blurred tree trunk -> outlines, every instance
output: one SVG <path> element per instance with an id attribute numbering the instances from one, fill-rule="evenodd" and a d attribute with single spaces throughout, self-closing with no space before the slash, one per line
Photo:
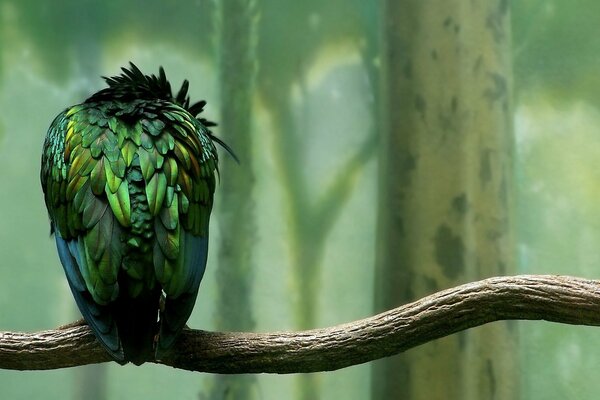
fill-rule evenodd
<path id="1" fill-rule="evenodd" d="M 295 329 L 308 329 L 317 327 L 320 312 L 319 306 L 322 284 L 322 262 L 327 250 L 327 238 L 335 226 L 345 205 L 353 193 L 357 175 L 376 152 L 376 140 L 367 131 L 364 144 L 352 154 L 348 154 L 342 165 L 331 173 L 325 171 L 333 183 L 315 192 L 315 177 L 307 164 L 310 160 L 310 149 L 315 139 L 305 133 L 312 116 L 308 113 L 312 91 L 307 79 L 324 49 L 351 43 L 358 51 L 363 45 L 366 24 L 370 17 L 366 11 L 376 6 L 355 0 L 286 2 L 285 7 L 275 0 L 262 0 L 260 4 L 261 19 L 260 30 L 258 88 L 261 104 L 269 114 L 272 125 L 271 138 L 274 168 L 279 176 L 285 208 L 286 244 L 289 249 L 291 269 L 291 294 Z M 321 398 L 321 376 L 317 374 L 299 374 L 296 384 L 297 399 L 314 400 Z"/>
<path id="2" fill-rule="evenodd" d="M 430 293 L 479 278 L 512 273 L 514 264 L 512 184 L 512 163 L 513 147 L 511 101 L 510 21 L 509 5 L 506 0 L 464 2 L 460 0 L 436 1 L 387 0 L 384 7 L 382 115 L 378 257 L 375 284 L 375 304 L 378 312 L 408 302 Z M 500 322 L 455 335 L 423 346 L 401 355 L 374 363 L 372 379 L 372 399 L 515 399 L 518 392 L 517 337 L 514 323 Z"/>
<path id="3" fill-rule="evenodd" d="M 227 331 L 252 331 L 255 327 L 252 293 L 253 278 L 252 267 L 252 248 L 255 244 L 254 233 L 256 229 L 253 198 L 254 176 L 252 158 L 252 108 L 256 73 L 256 23 L 255 0 L 221 0 L 217 6 L 219 35 L 218 54 L 220 72 L 221 115 L 217 135 L 232 147 L 240 159 L 240 165 L 236 164 L 230 157 L 226 156 L 220 161 L 221 179 L 218 197 L 219 204 L 218 211 L 220 238 L 216 277 L 218 286 L 216 316 L 216 329 Z M 256 397 L 253 388 L 257 379 L 251 375 L 216 375 L 210 394 L 210 399 L 250 399 Z"/>
<path id="4" fill-rule="evenodd" d="M 107 363 L 102 363 L 100 364 L 96 364 L 83 366 L 74 370 L 75 374 L 75 386 L 73 396 L 72 398 L 76 400 L 80 399 L 99 400 L 104 400 L 108 398 L 107 393 Z"/>

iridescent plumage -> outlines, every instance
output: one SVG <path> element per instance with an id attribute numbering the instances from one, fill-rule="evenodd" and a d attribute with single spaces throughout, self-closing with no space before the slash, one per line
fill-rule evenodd
<path id="1" fill-rule="evenodd" d="M 42 155 L 41 180 L 47 207 L 61 262 L 79 309 L 99 340 L 114 359 L 122 364 L 131 361 L 138 364 L 156 357 L 171 346 L 190 316 L 204 271 L 207 257 L 209 216 L 212 208 L 218 157 L 212 140 L 222 143 L 208 130 L 212 123 L 197 117 L 206 102 L 190 104 L 185 80 L 178 93 L 174 95 L 161 67 L 159 76 L 146 76 L 132 63 L 120 76 L 105 79 L 110 87 L 96 93 L 81 104 L 68 108 L 57 116 L 48 130 Z M 164 295 L 164 305 L 159 313 L 160 294 Z"/>

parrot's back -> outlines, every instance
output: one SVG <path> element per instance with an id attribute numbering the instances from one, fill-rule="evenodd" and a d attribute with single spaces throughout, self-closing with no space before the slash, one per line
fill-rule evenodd
<path id="1" fill-rule="evenodd" d="M 196 117 L 206 103 L 189 104 L 186 81 L 175 97 L 161 67 L 159 76 L 145 76 L 132 64 L 122 75 L 107 79 L 109 87 L 93 95 L 83 103 L 64 110 L 51 124 L 45 141 L 42 159 L 41 181 L 60 259 L 79 309 L 99 340 L 115 360 L 121 363 L 132 361 L 138 365 L 159 356 L 172 345 L 191 313 L 206 264 L 208 245 L 208 224 L 213 202 L 217 156 L 213 140 L 222 143 L 208 130 L 212 123 Z"/>

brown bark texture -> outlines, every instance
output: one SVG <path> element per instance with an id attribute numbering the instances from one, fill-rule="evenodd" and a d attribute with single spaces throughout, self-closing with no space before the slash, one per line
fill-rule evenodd
<path id="1" fill-rule="evenodd" d="M 170 353 L 162 360 L 149 361 L 185 370 L 226 374 L 257 373 L 299 373 L 329 371 L 367 362 L 400 353 L 430 341 L 494 321 L 505 320 L 540 320 L 579 325 L 600 325 L 600 281 L 564 276 L 523 275 L 508 277 L 494 277 L 441 291 L 416 301 L 362 320 L 326 328 L 295 332 L 253 333 L 229 332 L 211 332 L 188 329 L 184 331 Z M 0 332 L 0 369 L 27 370 L 41 370 L 63 368 L 110 361 L 108 356 L 85 324 L 73 324 L 59 329 L 32 333 Z"/>

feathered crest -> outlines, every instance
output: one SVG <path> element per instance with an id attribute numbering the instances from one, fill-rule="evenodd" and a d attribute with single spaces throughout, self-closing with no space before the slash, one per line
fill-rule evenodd
<path id="1" fill-rule="evenodd" d="M 122 67 L 122 73 L 116 76 L 103 78 L 109 87 L 99 91 L 86 100 L 86 102 L 116 99 L 124 101 L 128 101 L 136 99 L 159 99 L 168 101 L 177 104 L 186 110 L 202 124 L 206 127 L 212 140 L 221 146 L 239 163 L 238 158 L 230 147 L 220 139 L 212 134 L 210 128 L 216 126 L 217 124 L 204 118 L 198 118 L 198 116 L 203 110 L 207 102 L 203 100 L 190 104 L 190 98 L 188 93 L 189 83 L 187 79 L 183 81 L 182 85 L 175 96 L 173 96 L 171 85 L 162 66 L 159 69 L 159 75 L 144 75 L 136 65 L 131 62 L 129 68 Z"/>
<path id="2" fill-rule="evenodd" d="M 113 97 L 122 100 L 147 99 L 159 99 L 169 101 L 177 104 L 186 110 L 195 117 L 203 111 L 206 101 L 202 100 L 190 105 L 190 98 L 188 94 L 189 84 L 188 80 L 184 80 L 181 87 L 175 96 L 173 95 L 170 83 L 167 78 L 163 67 L 159 67 L 159 75 L 144 75 L 136 65 L 130 62 L 129 68 L 123 67 L 120 75 L 109 77 L 102 77 L 109 87 L 102 90 L 91 96 L 87 101 L 93 101 L 102 100 Z M 201 120 L 206 127 L 215 126 L 215 124 L 206 120 Z"/>

